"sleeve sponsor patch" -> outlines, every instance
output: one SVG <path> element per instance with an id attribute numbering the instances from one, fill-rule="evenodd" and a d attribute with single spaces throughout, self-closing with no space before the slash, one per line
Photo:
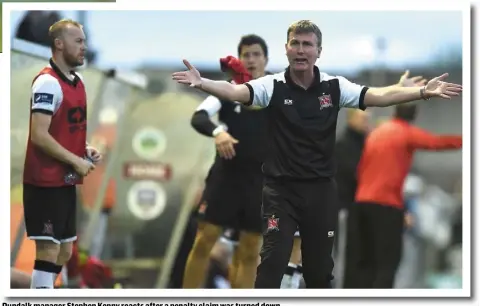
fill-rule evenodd
<path id="1" fill-rule="evenodd" d="M 53 105 L 54 97 L 54 95 L 49 93 L 34 93 L 33 102 L 33 104 L 46 104 Z"/>

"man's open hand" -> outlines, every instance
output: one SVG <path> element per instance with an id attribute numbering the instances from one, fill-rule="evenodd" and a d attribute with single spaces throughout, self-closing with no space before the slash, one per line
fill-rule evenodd
<path id="1" fill-rule="evenodd" d="M 174 72 L 172 75 L 172 79 L 176 81 L 181 84 L 185 84 L 190 86 L 193 87 L 197 87 L 201 86 L 201 77 L 199 71 L 186 60 L 184 58 L 183 62 L 187 68 L 189 70 L 180 72 Z"/>
<path id="2" fill-rule="evenodd" d="M 410 71 L 406 70 L 404 74 L 401 77 L 398 83 L 399 86 L 404 87 L 417 87 L 424 86 L 427 82 L 428 81 L 421 76 L 409 77 Z"/>
<path id="3" fill-rule="evenodd" d="M 215 144 L 218 152 L 221 157 L 226 159 L 230 159 L 234 158 L 236 154 L 235 151 L 234 145 L 238 143 L 238 140 L 232 137 L 229 133 L 224 131 L 224 132 L 219 133 L 215 138 Z"/>
<path id="4" fill-rule="evenodd" d="M 434 78 L 429 81 L 425 87 L 425 96 L 429 98 L 432 97 L 439 97 L 445 99 L 450 99 L 455 96 L 459 96 L 463 89 L 462 85 L 453 83 L 444 82 L 443 80 L 448 77 L 448 73 L 445 73 L 440 76 Z"/>

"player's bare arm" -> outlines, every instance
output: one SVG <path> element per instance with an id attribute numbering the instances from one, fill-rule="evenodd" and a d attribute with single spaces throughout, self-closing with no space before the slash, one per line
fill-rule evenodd
<path id="1" fill-rule="evenodd" d="M 180 72 L 176 72 L 172 74 L 172 78 L 179 83 L 200 89 L 205 92 L 222 99 L 238 102 L 244 104 L 248 104 L 250 102 L 250 92 L 247 86 L 243 84 L 238 85 L 230 83 L 226 81 L 216 81 L 201 77 L 199 71 L 186 60 L 182 60 L 188 70 Z"/>
<path id="2" fill-rule="evenodd" d="M 366 106 L 385 107 L 423 99 L 427 100 L 434 97 L 438 97 L 444 99 L 450 99 L 453 97 L 458 96 L 462 91 L 462 85 L 443 81 L 448 77 L 448 73 L 443 74 L 443 75 L 433 78 L 423 87 L 408 87 L 392 86 L 380 88 L 371 88 L 366 92 L 364 101 Z"/>
<path id="3" fill-rule="evenodd" d="M 91 169 L 93 169 L 93 165 L 89 162 L 67 150 L 54 139 L 49 132 L 49 129 L 51 121 L 51 115 L 38 112 L 32 114 L 31 135 L 31 142 L 40 148 L 49 155 L 65 163 L 72 165 L 78 173 L 84 176 L 88 174 Z"/>

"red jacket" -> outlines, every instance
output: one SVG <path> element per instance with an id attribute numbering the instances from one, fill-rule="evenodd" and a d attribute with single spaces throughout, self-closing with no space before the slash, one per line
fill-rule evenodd
<path id="1" fill-rule="evenodd" d="M 358 185 L 355 198 L 355 202 L 370 202 L 397 207 L 403 210 L 403 189 L 404 181 L 411 167 L 414 152 L 418 149 L 429 150 L 439 150 L 460 149 L 462 146 L 462 136 L 440 136 L 434 135 L 424 130 L 414 126 L 405 121 L 398 119 L 393 119 L 382 124 L 368 135 L 365 143 L 364 150 L 357 169 Z"/>

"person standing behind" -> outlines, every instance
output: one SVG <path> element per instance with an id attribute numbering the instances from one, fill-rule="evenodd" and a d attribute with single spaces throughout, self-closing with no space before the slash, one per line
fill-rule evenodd
<path id="1" fill-rule="evenodd" d="M 346 234 L 346 230 L 348 215 L 348 210 L 355 200 L 355 193 L 357 189 L 357 167 L 361 157 L 366 137 L 372 128 L 371 121 L 371 113 L 367 110 L 363 111 L 359 109 L 347 109 L 347 126 L 336 143 L 335 148 L 335 158 L 337 167 L 336 178 L 339 200 L 339 222 L 335 236 L 334 249 L 336 261 L 335 276 L 337 279 L 335 286 L 341 287 L 345 256 Z M 399 79 L 398 86 L 403 87 L 420 86 L 424 86 L 427 81 L 420 76 L 410 77 L 408 69 Z"/>
<path id="2" fill-rule="evenodd" d="M 31 102 L 30 129 L 27 145 L 23 177 L 23 204 L 27 237 L 35 241 L 36 253 L 30 288 L 53 288 L 55 279 L 71 255 L 73 242 L 77 239 L 76 226 L 76 185 L 83 183 L 83 177 L 89 174 L 95 167 L 93 163 L 100 161 L 101 156 L 97 150 L 88 146 L 86 140 L 87 118 L 87 101 L 85 88 L 81 78 L 73 69 L 84 64 L 86 50 L 84 33 L 80 24 L 72 20 L 61 20 L 50 27 L 49 32 L 52 54 L 50 65 L 41 70 L 33 80 Z M 90 160 L 83 159 L 87 155 Z"/>
<path id="3" fill-rule="evenodd" d="M 341 209 L 346 209 L 354 202 L 355 194 L 357 187 L 357 178 L 356 176 L 357 168 L 363 149 L 364 142 L 366 137 L 372 128 L 370 120 L 372 114 L 367 110 L 363 111 L 359 109 L 347 109 L 347 127 L 337 141 L 335 148 L 335 157 L 337 164 L 336 180 L 338 184 L 339 200 Z M 420 76 L 409 77 L 410 72 L 407 70 L 400 78 L 398 84 L 401 87 L 424 86 L 427 81 Z"/>
<path id="4" fill-rule="evenodd" d="M 357 186 L 356 170 L 360 159 L 364 144 L 365 138 L 370 129 L 370 112 L 367 110 L 363 111 L 359 109 L 347 109 L 347 126 L 339 138 L 335 146 L 335 158 L 337 167 L 337 171 L 335 177 L 337 183 L 339 204 L 338 224 L 334 242 L 334 249 L 335 267 L 334 271 L 335 281 L 335 287 L 341 287 L 344 262 L 346 239 L 346 235 L 345 231 L 347 226 L 348 213 L 348 209 L 354 202 L 355 193 Z"/>
<path id="5" fill-rule="evenodd" d="M 211 251 L 225 227 L 240 230 L 239 242 L 234 255 L 235 259 L 229 277 L 233 288 L 253 288 L 262 232 L 261 203 L 263 176 L 261 168 L 264 159 L 266 135 L 266 113 L 262 110 L 250 110 L 234 100 L 220 99 L 212 95 L 204 100 L 193 115 L 191 122 L 195 130 L 203 135 L 214 138 L 217 154 L 208 175 L 203 197 L 204 201 L 199 205 L 199 223 L 196 238 L 186 263 L 183 288 L 200 288 L 205 279 Z M 226 70 L 233 70 L 233 83 L 238 84 L 244 83 L 246 74 L 255 79 L 264 76 L 268 58 L 268 49 L 264 40 L 256 35 L 247 35 L 241 38 L 238 47 L 239 60 L 231 57 L 224 58 L 221 62 Z M 218 126 L 209 119 L 217 113 L 222 124 Z"/>
<path id="6" fill-rule="evenodd" d="M 373 131 L 367 137 L 363 153 L 358 168 L 358 186 L 355 197 L 355 203 L 349 211 L 349 219 L 347 231 L 347 255 L 344 288 L 393 288 L 395 276 L 402 255 L 403 235 L 405 220 L 405 212 L 403 194 L 403 187 L 412 163 L 413 155 L 416 150 L 429 150 L 433 151 L 462 149 L 462 136 L 438 136 L 412 125 L 416 112 L 416 104 L 410 103 L 396 106 L 394 116 L 390 121 L 383 123 Z"/>

